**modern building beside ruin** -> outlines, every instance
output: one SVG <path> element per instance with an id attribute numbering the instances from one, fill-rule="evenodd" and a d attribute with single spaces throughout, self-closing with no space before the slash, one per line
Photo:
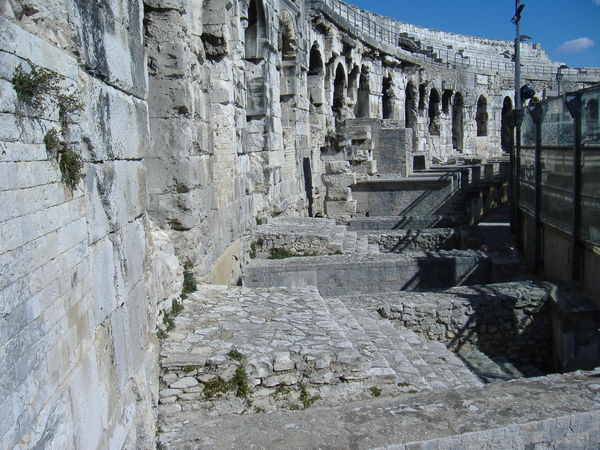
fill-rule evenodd
<path id="1" fill-rule="evenodd" d="M 551 318 L 536 316 L 553 294 L 535 284 L 498 284 L 490 290 L 460 286 L 495 281 L 493 260 L 458 226 L 473 225 L 482 212 L 506 201 L 508 157 L 514 145 L 514 44 L 436 31 L 382 17 L 335 0 L 7 0 L 0 4 L 0 448 L 154 448 L 158 414 L 165 415 L 162 444 L 170 448 L 241 446 L 244 439 L 220 444 L 207 434 L 184 443 L 169 414 L 193 414 L 202 404 L 224 414 L 222 429 L 234 440 L 236 420 L 277 420 L 261 411 L 326 406 L 343 409 L 344 401 L 408 401 L 428 392 L 488 398 L 487 406 L 465 398 L 465 412 L 493 410 L 509 397 L 528 399 L 519 413 L 496 422 L 468 419 L 469 424 L 427 434 L 427 422 L 385 442 L 386 431 L 342 441 L 320 441 L 318 445 L 372 447 L 428 441 L 443 448 L 499 448 L 540 443 L 588 448 L 599 446 L 600 391 L 590 375 L 568 375 L 496 384 L 490 392 L 448 348 L 462 324 L 443 317 L 491 317 L 502 323 L 503 308 L 489 299 L 518 303 L 521 320 L 508 337 L 485 319 L 486 342 L 499 352 L 512 351 L 536 363 L 535 349 L 547 363 L 554 347 L 581 349 L 581 358 L 597 358 L 597 309 L 573 307 L 561 320 L 589 319 L 584 337 L 567 334 L 577 328 L 570 321 L 563 341 L 551 343 Z M 522 43 L 523 82 L 533 85 L 540 98 L 556 96 L 559 71 L 561 92 L 589 88 L 600 81 L 600 68 L 564 69 L 536 44 Z M 287 310 L 309 343 L 282 348 L 282 339 L 265 340 L 265 349 L 251 355 L 252 333 L 237 324 L 261 324 L 257 329 L 287 337 Z M 600 248 L 587 238 L 581 284 L 598 301 Z M 279 248 L 312 256 L 281 262 L 252 257 Z M 562 246 L 545 248 L 547 263 L 569 258 L 567 235 Z M 526 389 L 550 393 L 539 401 L 563 406 L 536 408 Z M 451 299 L 479 297 L 486 306 L 477 311 Z M 209 382 L 225 380 L 218 400 L 207 400 Z M 191 291 L 179 318 L 173 319 L 183 291 Z M 188 349 L 187 332 L 207 339 Z M 407 428 L 411 408 L 406 407 L 406 418 L 386 430 Z M 366 314 L 381 314 L 377 321 L 354 307 L 364 300 Z M 419 369 L 409 355 L 420 345 Z M 246 411 L 251 397 L 254 416 L 237 414 Z M 401 338 L 413 346 L 402 354 Z M 401 297 L 417 289 L 421 298 Z M 432 366 L 430 379 L 418 371 Z M 389 348 L 379 347 L 388 331 Z M 274 439 L 256 445 L 277 446 Z M 221 333 L 210 342 L 209 330 Z M 316 425 L 313 433 L 330 434 Z"/>

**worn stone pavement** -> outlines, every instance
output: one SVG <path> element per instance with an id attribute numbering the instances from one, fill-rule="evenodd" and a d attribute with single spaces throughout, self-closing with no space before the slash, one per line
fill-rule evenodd
<path id="1" fill-rule="evenodd" d="M 381 399 L 351 403 L 331 408 L 316 408 L 300 411 L 234 416 L 223 419 L 200 419 L 192 413 L 163 417 L 163 433 L 159 439 L 165 448 L 182 449 L 281 449 L 362 449 L 375 448 L 398 449 L 510 449 L 541 448 L 584 449 L 600 448 L 600 372 L 550 376 L 493 384 L 476 388 Z"/>

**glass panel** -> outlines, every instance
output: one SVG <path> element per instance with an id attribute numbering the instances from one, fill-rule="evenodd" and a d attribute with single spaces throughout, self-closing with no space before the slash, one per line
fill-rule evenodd
<path id="1" fill-rule="evenodd" d="M 547 105 L 547 110 L 543 118 L 542 127 L 542 147 L 567 147 L 572 148 L 574 141 L 574 121 L 567 108 L 563 97 L 559 97 L 548 100 Z"/>
<path id="2" fill-rule="evenodd" d="M 521 141 L 521 145 L 524 147 L 535 147 L 535 139 L 536 127 L 531 115 L 528 109 L 525 109 L 524 113 L 524 117 L 522 126 Z"/>
<path id="3" fill-rule="evenodd" d="M 535 149 L 530 149 L 522 148 L 521 151 L 520 170 L 519 174 L 520 184 L 520 192 L 519 205 L 525 210 L 533 214 L 534 209 L 535 195 L 534 184 L 535 186 Z"/>
<path id="4" fill-rule="evenodd" d="M 572 170 L 573 166 L 572 162 L 572 150 L 568 149 L 562 150 L 552 150 L 543 148 L 541 156 L 542 176 L 541 180 L 542 190 L 541 213 L 543 218 L 550 223 L 564 230 L 570 230 L 572 218 L 572 193 L 573 189 Z"/>
<path id="5" fill-rule="evenodd" d="M 600 91 L 596 91 L 582 94 L 582 135 L 581 142 L 583 147 L 600 147 Z"/>
<path id="6" fill-rule="evenodd" d="M 581 238 L 596 245 L 600 245 L 600 149 L 584 149 L 582 153 L 582 223 Z"/>

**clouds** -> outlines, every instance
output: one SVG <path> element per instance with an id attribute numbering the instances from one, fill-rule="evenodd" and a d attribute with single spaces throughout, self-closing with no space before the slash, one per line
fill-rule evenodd
<path id="1" fill-rule="evenodd" d="M 560 45 L 556 50 L 557 53 L 577 53 L 582 52 L 590 48 L 596 44 L 592 39 L 585 37 L 574 39 L 574 40 L 567 41 Z M 593 0 L 597 3 L 600 4 L 600 0 Z"/>
<path id="2" fill-rule="evenodd" d="M 593 0 L 593 1 L 596 5 L 600 5 L 600 0 Z"/>

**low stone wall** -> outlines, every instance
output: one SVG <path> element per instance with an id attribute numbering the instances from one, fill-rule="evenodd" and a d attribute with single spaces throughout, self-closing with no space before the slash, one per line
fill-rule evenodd
<path id="1" fill-rule="evenodd" d="M 348 221 L 347 228 L 352 231 L 396 230 L 415 229 L 442 227 L 450 226 L 450 222 L 441 215 L 427 215 L 423 216 L 415 215 L 407 216 L 374 217 L 356 218 Z"/>
<path id="2" fill-rule="evenodd" d="M 491 271 L 490 259 L 484 253 L 473 251 L 441 251 L 436 253 L 406 252 L 402 254 L 369 256 L 342 255 L 318 257 L 292 258 L 274 261 L 268 260 L 254 260 L 246 267 L 245 286 L 256 287 L 286 286 L 291 287 L 317 286 L 322 296 L 335 296 L 359 293 L 394 292 L 405 290 L 439 289 L 464 284 L 479 284 L 488 282 Z"/>
<path id="3" fill-rule="evenodd" d="M 427 251 L 444 250 L 448 250 L 460 248 L 460 234 L 458 229 L 444 228 L 439 229 L 419 230 L 402 230 L 369 234 L 368 239 L 369 244 L 378 244 L 380 252 L 386 252 L 399 253 L 404 251 L 417 250 Z"/>
<path id="4" fill-rule="evenodd" d="M 439 292 L 425 293 L 397 293 L 393 298 L 381 296 L 382 303 L 379 311 L 385 317 L 398 321 L 404 326 L 430 339 L 446 343 L 451 349 L 455 350 L 466 347 L 475 347 L 487 354 L 504 356 L 517 363 L 532 364 L 541 369 L 549 369 L 551 365 L 551 344 L 552 340 L 551 321 L 549 310 L 550 288 L 528 282 L 520 282 L 467 287 L 458 287 Z"/>

